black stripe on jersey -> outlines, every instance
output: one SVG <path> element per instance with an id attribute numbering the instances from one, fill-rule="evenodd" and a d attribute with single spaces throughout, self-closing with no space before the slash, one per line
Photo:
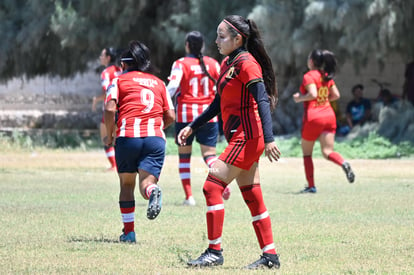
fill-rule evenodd
<path id="1" fill-rule="evenodd" d="M 237 158 L 240 153 L 243 149 L 245 147 L 246 141 L 242 140 L 237 140 L 235 145 L 232 149 L 228 156 L 226 157 L 225 162 L 230 164 L 232 165 Z"/>
<path id="2" fill-rule="evenodd" d="M 250 95 L 247 89 L 246 90 L 244 85 L 242 86 L 241 97 L 241 106 L 240 110 L 241 114 L 241 119 L 243 130 L 245 134 L 245 138 L 247 139 L 251 139 L 253 135 L 251 123 L 249 119 L 249 109 L 252 107 L 249 104 Z"/>
<path id="3" fill-rule="evenodd" d="M 240 125 L 240 117 L 235 115 L 230 115 L 225 125 L 224 130 L 224 134 L 227 140 L 230 140 L 234 134 L 235 132 L 232 131 L 236 130 Z"/>

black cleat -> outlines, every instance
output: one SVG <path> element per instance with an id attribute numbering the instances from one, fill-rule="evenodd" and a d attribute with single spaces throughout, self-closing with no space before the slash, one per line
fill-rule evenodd
<path id="1" fill-rule="evenodd" d="M 274 268 L 278 269 L 280 266 L 279 258 L 277 254 L 275 254 L 263 253 L 263 254 L 260 258 L 260 259 L 245 267 L 247 269 L 252 269 L 267 268 L 271 269 Z"/>
<path id="2" fill-rule="evenodd" d="M 162 192 L 159 186 L 157 186 L 157 187 L 153 189 L 150 195 L 147 211 L 147 218 L 153 220 L 151 219 L 155 219 L 158 216 L 161 211 L 162 205 Z"/>
<path id="3" fill-rule="evenodd" d="M 354 174 L 349 163 L 348 162 L 344 162 L 342 165 L 342 167 L 344 171 L 349 182 L 349 183 L 353 183 L 355 179 L 355 175 Z"/>
<path id="4" fill-rule="evenodd" d="M 223 265 L 224 259 L 222 255 L 222 250 L 216 250 L 208 248 L 207 248 L 204 253 L 202 253 L 198 259 L 192 260 L 187 263 L 189 267 L 205 267 Z"/>
<path id="5" fill-rule="evenodd" d="M 317 191 L 316 187 L 306 187 L 306 188 L 299 192 L 300 193 L 316 193 Z"/>

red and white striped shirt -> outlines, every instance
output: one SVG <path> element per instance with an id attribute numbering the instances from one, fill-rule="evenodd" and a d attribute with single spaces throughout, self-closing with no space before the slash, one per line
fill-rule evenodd
<path id="1" fill-rule="evenodd" d="M 165 138 L 163 127 L 163 116 L 165 111 L 174 109 L 171 99 L 167 92 L 166 87 L 163 81 L 154 75 L 147 73 L 135 71 L 131 71 L 122 74 L 113 80 L 111 85 L 108 89 L 105 102 L 115 100 L 118 106 L 117 137 L 141 137 L 156 136 Z"/>
<path id="2" fill-rule="evenodd" d="M 169 79 L 170 81 L 167 87 L 171 97 L 177 95 L 176 102 L 176 122 L 191 122 L 205 110 L 214 99 L 216 91 L 215 83 L 204 73 L 200 65 L 198 58 L 188 56 L 178 59 L 173 63 L 171 73 Z M 214 79 L 218 78 L 220 67 L 219 63 L 214 59 L 204 55 L 203 60 L 207 70 Z M 217 122 L 217 116 L 210 121 L 211 122 Z"/>

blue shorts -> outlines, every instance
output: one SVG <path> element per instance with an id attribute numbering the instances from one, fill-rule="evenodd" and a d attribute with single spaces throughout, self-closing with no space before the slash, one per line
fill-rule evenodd
<path id="1" fill-rule="evenodd" d="M 147 137 L 141 138 L 121 137 L 116 138 L 115 155 L 117 165 L 118 173 L 132 173 L 136 172 L 140 169 L 144 170 L 156 177 L 158 179 L 164 162 L 165 154 L 165 149 L 166 143 L 164 139 L 160 137 Z"/>
<path id="2" fill-rule="evenodd" d="M 207 123 L 201 127 L 194 133 L 188 137 L 186 141 L 186 145 L 192 145 L 193 140 L 195 134 L 196 140 L 197 142 L 202 145 L 213 147 L 215 147 L 217 142 L 218 132 L 218 124 L 217 122 L 213 122 L 211 123 Z M 190 123 L 175 123 L 175 128 L 176 136 L 175 141 L 178 146 L 179 144 L 177 141 L 177 137 L 179 132 Z"/>

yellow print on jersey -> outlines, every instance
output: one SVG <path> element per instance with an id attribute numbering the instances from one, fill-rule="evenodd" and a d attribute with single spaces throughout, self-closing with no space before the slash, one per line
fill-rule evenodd
<path id="1" fill-rule="evenodd" d="M 231 79 L 235 76 L 233 76 L 235 68 L 234 67 L 233 65 L 232 67 L 230 67 L 225 77 L 227 79 Z"/>
<path id="2" fill-rule="evenodd" d="M 325 104 L 328 100 L 329 95 L 329 91 L 328 87 L 324 86 L 323 86 L 318 89 L 317 100 L 316 98 L 317 102 L 316 106 L 321 106 Z"/>

